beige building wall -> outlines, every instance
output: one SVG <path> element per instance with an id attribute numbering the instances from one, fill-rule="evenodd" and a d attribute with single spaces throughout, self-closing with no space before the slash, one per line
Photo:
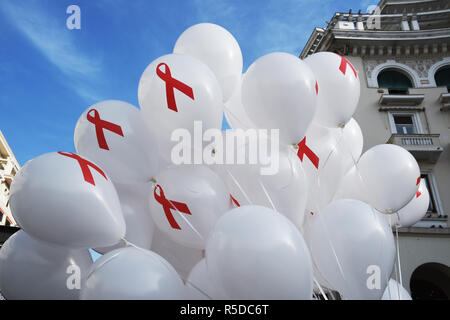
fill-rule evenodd
<path id="1" fill-rule="evenodd" d="M 17 225 L 13 217 L 9 206 L 9 202 L 10 186 L 15 175 L 19 171 L 20 167 L 13 153 L 1 131 L 0 132 L 0 225 L 15 226 Z"/>

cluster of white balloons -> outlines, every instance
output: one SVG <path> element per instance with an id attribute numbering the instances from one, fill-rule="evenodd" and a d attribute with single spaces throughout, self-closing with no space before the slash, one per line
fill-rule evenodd
<path id="1" fill-rule="evenodd" d="M 13 235 L 0 250 L 0 291 L 8 299 L 311 299 L 317 286 L 339 291 L 343 299 L 378 299 L 392 296 L 384 294 L 394 266 L 396 250 L 391 226 L 411 226 L 425 214 L 429 198 L 416 161 L 405 149 L 392 145 L 378 145 L 363 153 L 363 136 L 358 123 L 352 117 L 359 101 L 360 85 L 357 70 L 343 57 L 330 52 L 317 53 L 303 60 L 287 53 L 275 52 L 257 59 L 244 74 L 242 53 L 236 40 L 227 30 L 214 24 L 202 23 L 188 28 L 177 40 L 172 53 L 155 59 L 143 72 L 138 88 L 139 109 L 126 102 L 111 100 L 92 105 L 79 118 L 74 134 L 75 152 L 55 152 L 42 155 L 26 163 L 16 176 L 11 189 L 10 208 L 22 230 Z M 172 132 L 182 127 L 194 135 L 196 121 L 201 121 L 203 129 L 221 129 L 223 112 L 233 129 L 280 129 L 279 171 L 274 175 L 261 175 L 259 164 L 171 165 Z M 367 284 L 373 266 L 379 269 L 379 284 L 375 289 Z M 88 251 L 91 247 L 103 255 L 93 264 Z M 248 142 L 236 146 L 236 152 L 248 150 Z"/>

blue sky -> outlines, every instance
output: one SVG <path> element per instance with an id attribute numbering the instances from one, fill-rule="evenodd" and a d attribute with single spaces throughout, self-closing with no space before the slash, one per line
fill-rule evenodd
<path id="1" fill-rule="evenodd" d="M 314 27 L 323 27 L 335 12 L 346 12 L 350 9 L 365 11 L 370 4 L 376 4 L 377 0 L 239 0 L 171 0 L 167 1 L 139 0 L 0 0 L 0 91 L 1 129 L 21 165 L 42 153 L 61 150 L 74 152 L 73 131 L 79 116 L 87 107 L 102 100 L 115 99 L 126 101 L 138 106 L 137 91 L 139 79 L 146 66 L 158 57 L 171 52 L 178 36 L 187 28 L 195 23 L 208 22 L 219 24 L 231 32 L 240 44 L 244 59 L 244 71 L 257 58 L 270 52 L 281 51 L 299 55 Z M 75 4 L 81 8 L 81 30 L 70 30 L 66 28 L 67 6 Z"/>

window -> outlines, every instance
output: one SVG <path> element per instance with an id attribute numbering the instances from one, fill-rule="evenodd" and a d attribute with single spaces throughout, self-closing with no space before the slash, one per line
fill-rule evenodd
<path id="1" fill-rule="evenodd" d="M 447 89 L 450 93 L 450 66 L 445 66 L 437 71 L 435 74 L 435 78 L 436 84 L 438 87 L 443 86 L 447 87 Z"/>
<path id="2" fill-rule="evenodd" d="M 430 178 L 428 174 L 421 174 L 421 178 L 424 182 L 430 195 L 430 199 L 429 206 L 427 212 L 428 213 L 437 213 L 436 204 L 433 194 L 430 182 Z"/>
<path id="3" fill-rule="evenodd" d="M 399 71 L 392 69 L 387 69 L 379 73 L 377 78 L 378 82 L 378 88 L 385 88 L 389 90 L 389 94 L 408 94 L 408 89 L 414 87 L 411 81 L 406 75 Z"/>
<path id="4" fill-rule="evenodd" d="M 389 117 L 391 128 L 391 132 L 394 134 L 418 134 L 422 133 L 422 129 L 420 121 L 420 115 L 416 112 L 401 112 L 393 113 L 389 112 Z"/>
<path id="5" fill-rule="evenodd" d="M 428 218 L 437 217 L 441 218 L 442 217 L 446 218 L 443 212 L 439 194 L 436 181 L 432 171 L 421 171 L 421 178 L 424 182 L 429 192 L 430 197 L 430 201 L 427 213 Z"/>

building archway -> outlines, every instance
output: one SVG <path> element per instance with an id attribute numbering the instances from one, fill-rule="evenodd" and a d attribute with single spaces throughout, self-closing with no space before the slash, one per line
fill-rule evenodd
<path id="1" fill-rule="evenodd" d="M 397 69 L 393 68 L 388 68 L 383 70 L 379 73 L 377 77 L 378 87 L 388 89 L 390 94 L 407 94 L 409 88 L 413 88 L 413 83 L 411 79 L 404 73 Z"/>
<path id="2" fill-rule="evenodd" d="M 414 300 L 450 300 L 450 267 L 440 263 L 426 263 L 416 268 L 411 277 L 410 282 L 411 295 Z"/>
<path id="3" fill-rule="evenodd" d="M 441 86 L 447 87 L 447 89 L 450 93 L 450 65 L 446 65 L 438 70 L 435 74 L 434 76 L 436 84 L 436 86 L 440 87 Z"/>

